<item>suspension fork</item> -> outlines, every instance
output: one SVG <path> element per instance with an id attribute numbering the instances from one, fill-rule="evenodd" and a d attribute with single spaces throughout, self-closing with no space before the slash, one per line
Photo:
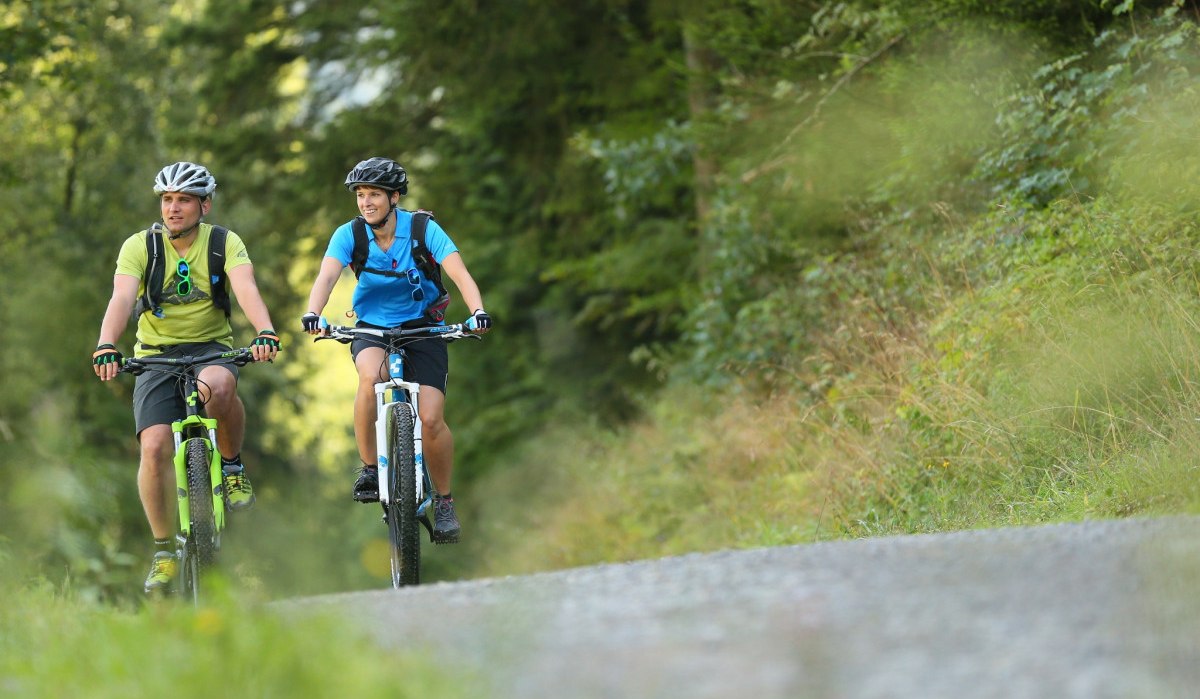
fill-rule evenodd
<path id="1" fill-rule="evenodd" d="M 193 439 L 200 439 L 199 434 L 206 433 L 209 444 L 209 473 L 210 487 L 213 495 L 214 523 L 217 532 L 223 530 L 225 513 L 224 500 L 224 481 L 216 435 L 217 421 L 213 418 L 204 417 L 198 413 L 198 393 L 194 390 L 187 396 L 188 414 L 184 419 L 171 422 L 174 451 L 173 462 L 176 480 L 176 492 L 179 511 L 179 528 L 190 537 L 190 499 L 187 492 L 187 443 Z"/>
<path id="2" fill-rule="evenodd" d="M 403 354 L 397 351 L 389 352 L 388 365 L 390 381 L 375 383 L 376 413 L 376 449 L 379 467 L 380 501 L 387 503 L 390 493 L 385 494 L 387 469 L 391 467 L 389 460 L 387 436 L 389 430 L 387 409 L 397 403 L 405 403 L 412 412 L 414 420 L 414 435 L 396 435 L 396 438 L 412 438 L 414 442 L 414 460 L 417 473 L 418 503 L 418 515 L 422 514 L 431 502 L 430 481 L 423 461 L 423 431 L 419 408 L 419 383 L 403 381 Z"/>

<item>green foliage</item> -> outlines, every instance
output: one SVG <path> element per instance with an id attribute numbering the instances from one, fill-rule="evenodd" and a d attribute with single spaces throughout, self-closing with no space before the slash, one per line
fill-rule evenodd
<path id="1" fill-rule="evenodd" d="M 941 362 L 938 381 L 922 383 L 925 396 L 942 382 L 962 387 L 969 402 L 949 401 L 938 411 L 922 410 L 913 457 L 927 463 L 944 463 L 962 483 L 961 502 L 948 510 L 982 524 L 1031 522 L 1096 515 L 1112 516 L 1158 508 L 1188 507 L 1193 491 L 1166 485 L 1183 464 L 1161 454 L 1187 448 L 1194 435 L 1192 412 L 1196 368 L 1188 358 L 1194 354 L 1195 275 L 1178 271 L 1194 269 L 1194 254 L 1178 241 L 1179 224 L 1152 210 L 1126 217 L 1100 206 L 1085 209 L 1069 206 L 1034 218 L 1055 241 L 1051 255 L 1036 232 L 1020 247 L 1033 254 L 1022 263 L 1019 249 L 994 247 L 1019 264 L 1011 274 L 975 288 L 979 294 L 946 317 L 954 320 L 937 332 L 960 347 L 954 363 Z M 903 477 L 896 490 L 910 494 L 922 491 Z"/>
<path id="2" fill-rule="evenodd" d="M 453 681 L 418 650 L 398 655 L 374 645 L 362 630 L 322 613 L 263 608 L 227 595 L 199 609 L 164 602 L 133 611 L 97 607 L 79 600 L 71 590 L 57 591 L 45 581 L 20 586 L 4 585 L 6 603 L 0 613 L 0 680 L 6 697 L 39 697 L 75 694 L 96 697 L 119 697 L 148 694 L 185 697 L 218 696 L 232 691 L 255 697 L 326 697 L 347 692 L 364 697 L 470 696 L 478 695 L 479 683 L 458 673 Z"/>
<path id="3" fill-rule="evenodd" d="M 821 238 L 796 218 L 805 205 L 754 209 L 755 193 L 787 195 L 788 180 L 767 169 L 721 187 L 703 234 L 717 240 L 704 294 L 692 310 L 687 362 L 671 364 L 683 348 L 657 348 L 648 355 L 680 384 L 647 410 L 648 423 L 606 435 L 585 424 L 517 457 L 521 483 L 541 483 L 558 508 L 504 517 L 509 526 L 489 536 L 517 544 L 518 556 L 488 561 L 490 572 L 661 555 L 665 552 L 868 535 L 1188 511 L 1200 508 L 1191 462 L 1195 447 L 1197 266 L 1190 172 L 1197 160 L 1170 121 L 1189 112 L 1192 23 L 1170 6 L 1158 15 L 1136 14 L 1136 34 L 1110 29 L 1077 58 L 1047 63 L 1034 77 L 1043 97 L 1029 100 L 1019 81 L 998 81 L 981 93 L 999 104 L 998 130 L 985 139 L 898 140 L 898 152 L 941 165 L 890 169 L 882 182 L 856 166 L 864 187 L 821 221 L 840 235 Z M 898 56 L 860 73 L 897 88 L 917 74 Z M 1087 171 L 1089 198 L 1051 187 L 1065 162 L 1072 178 Z M 699 379 L 713 385 L 714 399 L 678 392 Z M 939 37 L 931 34 L 907 47 L 913 56 L 936 47 Z M 1013 77 L 1040 57 L 1032 52 L 1007 66 Z M 741 394 L 717 389 L 735 371 Z M 996 167 L 1002 155 L 1019 166 L 1020 175 Z M 931 173 L 954 174 L 954 178 L 930 188 Z M 989 207 L 981 185 L 997 186 Z M 807 147 L 796 155 L 825 164 Z M 781 440 L 762 436 L 770 428 L 782 429 Z M 904 135 L 902 118 L 890 133 Z M 743 488 L 758 497 L 739 501 Z"/>
<path id="4" fill-rule="evenodd" d="M 720 400 L 722 394 L 678 387 L 657 397 L 642 426 L 606 429 L 591 422 L 551 431 L 508 456 L 512 466 L 507 474 L 489 474 L 482 487 L 494 496 L 478 506 L 479 533 L 466 543 L 472 571 L 491 576 L 738 547 L 795 543 L 813 538 L 816 519 L 809 496 L 808 477 L 792 459 L 806 434 L 801 417 L 787 400 L 760 405 Z"/>
<path id="5" fill-rule="evenodd" d="M 919 256 L 927 266 L 897 283 L 914 287 L 913 295 L 885 295 L 871 283 L 846 288 L 837 328 L 815 338 L 805 358 L 782 371 L 767 361 L 745 364 L 755 379 L 743 385 L 771 391 L 701 393 L 681 386 L 658 396 L 645 424 L 611 433 L 580 426 L 515 457 L 520 484 L 538 484 L 531 497 L 558 506 L 520 510 L 525 489 L 497 499 L 484 518 L 496 527 L 482 533 L 508 555 L 485 554 L 488 543 L 479 544 L 479 561 L 490 574 L 656 556 L 675 552 L 800 542 L 826 538 L 1033 524 L 1077 519 L 1196 511 L 1200 504 L 1191 461 L 1200 433 L 1193 407 L 1200 401 L 1195 330 L 1200 311 L 1194 222 L 1153 209 L 1124 209 L 1107 200 L 1086 205 L 1064 203 L 1042 211 L 1004 212 L 984 217 L 896 263 L 910 269 Z M 879 268 L 864 263 L 858 270 L 873 280 Z"/>
<path id="6" fill-rule="evenodd" d="M 1197 162 L 1187 127 L 1196 108 L 1195 16 L 1182 3 L 1078 3 L 1055 0 L 800 3 L 765 0 L 726 2 L 437 3 L 129 2 L 59 2 L 15 4 L 0 19 L 0 149 L 0 271 L 7 385 L 0 398 L 0 530 L 33 572 L 70 580 L 79 598 L 119 601 L 138 586 L 147 533 L 134 488 L 136 446 L 130 436 L 128 381 L 99 386 L 87 365 L 120 240 L 156 216 L 148 183 L 164 162 L 203 160 L 222 183 L 211 218 L 245 237 L 286 351 L 278 366 L 243 372 L 251 466 L 261 496 L 252 539 L 229 538 L 228 559 L 241 584 L 289 595 L 377 585 L 379 522 L 344 502 L 351 448 L 348 359 L 312 346 L 294 329 L 330 232 L 356 213 L 341 177 L 360 158 L 383 153 L 401 160 L 413 179 L 406 208 L 431 207 L 458 244 L 498 324 L 486 342 L 454 345 L 449 417 L 457 439 L 456 492 L 479 543 L 429 560 L 436 578 L 758 543 L 1185 508 L 1194 493 L 1165 494 L 1196 434 L 1185 417 L 1195 372 L 1189 357 Z M 530 489 L 563 508 L 526 507 Z M 652 489 L 678 508 L 631 496 Z"/>
<path id="7" fill-rule="evenodd" d="M 1135 34 L 1112 29 L 1100 33 L 1090 50 L 1056 59 L 1035 72 L 1028 89 L 1015 93 L 1000 119 L 1005 145 L 981 159 L 978 176 L 994 184 L 995 191 L 1043 205 L 1055 199 L 1072 194 L 1091 195 L 1116 188 L 1137 196 L 1166 197 L 1178 203 L 1195 199 L 1196 192 L 1186 184 L 1190 179 L 1180 168 L 1179 148 L 1189 146 L 1179 137 L 1183 115 L 1192 113 L 1198 57 L 1192 49 L 1197 26 L 1173 7 L 1141 25 Z"/>

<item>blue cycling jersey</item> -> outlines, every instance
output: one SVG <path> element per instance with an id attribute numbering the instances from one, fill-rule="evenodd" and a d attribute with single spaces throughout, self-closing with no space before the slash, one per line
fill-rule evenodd
<path id="1" fill-rule="evenodd" d="M 438 296 L 437 286 L 417 271 L 412 249 L 411 224 L 414 213 L 404 210 L 396 209 L 396 236 L 388 250 L 382 250 L 375 241 L 374 231 L 367 227 L 369 241 L 366 267 L 396 271 L 399 275 L 395 277 L 365 272 L 361 275 L 352 297 L 353 311 L 360 321 L 382 327 L 393 327 L 422 316 L 427 305 Z M 345 222 L 334 231 L 325 254 L 347 267 L 350 263 L 355 242 L 351 222 Z M 459 249 L 436 221 L 431 218 L 426 228 L 426 245 L 437 262 L 441 264 L 445 258 Z M 420 300 L 414 299 L 414 295 L 424 297 Z M 417 289 L 421 290 L 420 294 L 413 294 Z"/>

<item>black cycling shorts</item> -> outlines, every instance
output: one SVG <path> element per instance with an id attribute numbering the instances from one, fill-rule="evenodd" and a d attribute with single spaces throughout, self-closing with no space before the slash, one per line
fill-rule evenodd
<path id="1" fill-rule="evenodd" d="M 169 424 L 186 416 L 186 406 L 181 392 L 182 384 L 178 375 L 170 371 L 160 371 L 156 369 L 147 370 L 136 377 L 133 398 L 133 407 L 135 422 L 135 435 L 151 425 Z M 178 357 L 188 355 L 197 355 L 220 351 L 227 351 L 232 348 L 217 342 L 174 345 L 155 356 L 164 357 Z M 238 367 L 230 361 L 221 361 L 202 366 L 220 365 L 227 368 L 233 375 L 236 383 L 239 373 Z"/>
<path id="2" fill-rule="evenodd" d="M 413 340 L 402 346 L 405 352 L 404 367 L 404 380 L 435 388 L 445 394 L 447 389 L 448 377 L 448 354 L 446 341 L 436 338 Z M 367 347 L 379 347 L 381 340 L 377 338 L 357 338 L 352 341 L 350 349 L 352 357 L 356 359 L 358 354 Z M 360 322 L 355 327 L 383 329 L 378 326 Z M 383 360 L 382 375 L 387 377 L 386 362 L 386 353 Z"/>

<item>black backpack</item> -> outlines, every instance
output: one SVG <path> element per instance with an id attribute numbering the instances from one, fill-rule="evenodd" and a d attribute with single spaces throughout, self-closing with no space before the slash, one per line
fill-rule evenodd
<path id="1" fill-rule="evenodd" d="M 144 292 L 138 301 L 133 314 L 135 319 L 148 311 L 160 318 L 164 316 L 161 303 L 165 273 L 164 243 L 162 233 L 165 229 L 162 223 L 156 222 L 146 230 L 147 264 L 145 277 Z M 228 229 L 221 226 L 212 225 L 209 242 L 208 265 L 210 273 L 212 303 L 223 311 L 227 319 L 231 314 L 231 303 L 227 287 L 225 265 L 225 249 Z"/>
<path id="2" fill-rule="evenodd" d="M 431 212 L 424 210 L 413 211 L 411 225 L 412 252 L 418 271 L 437 286 L 438 297 L 431 302 L 424 312 L 425 319 L 438 324 L 444 320 L 445 311 L 450 302 L 450 297 L 443 284 L 441 270 L 426 244 L 425 233 L 428 221 L 434 218 Z M 406 273 L 389 270 L 384 270 L 365 267 L 368 255 L 369 238 L 366 221 L 362 216 L 357 216 L 352 222 L 354 245 L 351 257 L 350 267 L 358 280 L 363 272 L 393 277 L 404 277 Z"/>

